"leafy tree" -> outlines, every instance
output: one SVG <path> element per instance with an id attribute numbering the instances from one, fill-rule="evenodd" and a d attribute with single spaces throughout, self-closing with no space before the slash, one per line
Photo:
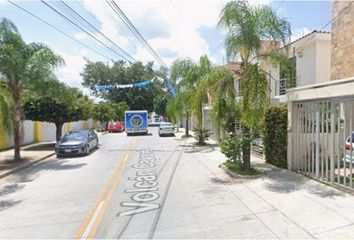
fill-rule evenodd
<path id="1" fill-rule="evenodd" d="M 12 112 L 7 112 L 7 116 L 3 113 L 1 114 L 2 118 L 6 117 L 10 117 L 12 123 L 15 147 L 14 152 L 14 160 L 16 161 L 21 160 L 20 152 L 21 140 L 20 132 L 23 126 L 24 115 L 21 105 L 22 96 L 27 86 L 33 81 L 43 79 L 52 74 L 52 70 L 63 62 L 62 58 L 55 53 L 43 44 L 39 43 L 34 43 L 26 44 L 23 40 L 16 26 L 8 19 L 2 18 L 0 21 L 0 77 L 1 85 L 5 86 L 5 90 L 2 88 L 8 98 L 7 103 L 10 103 Z"/>
<path id="2" fill-rule="evenodd" d="M 172 98 L 170 94 L 166 93 L 158 96 L 154 98 L 154 112 L 158 115 L 166 115 L 166 105 L 168 101 Z"/>
<path id="3" fill-rule="evenodd" d="M 83 81 L 83 85 L 90 88 L 97 97 L 101 97 L 109 102 L 116 103 L 124 101 L 134 110 L 148 110 L 149 112 L 153 111 L 154 99 L 157 96 L 163 93 L 164 84 L 156 81 L 149 85 L 144 87 L 136 87 L 124 88 L 101 91 L 96 90 L 96 85 L 126 84 L 130 84 L 142 82 L 146 80 L 150 80 L 154 77 L 159 76 L 166 79 L 166 69 L 161 68 L 158 72 L 153 70 L 153 64 L 151 63 L 144 65 L 140 62 L 129 65 L 122 61 L 118 61 L 111 64 L 100 62 L 95 62 L 87 61 L 87 62 L 82 73 Z"/>
<path id="4" fill-rule="evenodd" d="M 263 122 L 264 117 L 268 102 L 268 83 L 265 72 L 260 68 L 260 63 L 265 60 L 274 63 L 280 63 L 286 59 L 286 55 L 277 49 L 280 43 L 285 44 L 291 34 L 289 23 L 283 18 L 278 16 L 275 11 L 268 6 L 252 6 L 246 1 L 241 1 L 231 1 L 226 4 L 221 13 L 219 22 L 219 26 L 227 31 L 227 35 L 225 41 L 226 52 L 229 59 L 241 58 L 241 69 L 238 73 L 242 86 L 243 91 L 241 113 L 242 111 L 242 123 L 244 127 L 244 136 L 248 139 L 251 134 L 250 132 L 255 131 Z M 245 170 L 250 168 L 250 144 L 243 145 L 243 162 Z M 267 50 L 263 48 L 267 42 Z"/>
<path id="5" fill-rule="evenodd" d="M 121 102 L 117 104 L 113 103 L 112 102 L 111 106 L 113 109 L 113 118 L 111 118 L 115 121 L 123 121 L 125 117 L 125 111 L 129 110 L 130 108 L 130 106 L 125 102 Z"/>
<path id="6" fill-rule="evenodd" d="M 26 119 L 37 121 L 51 122 L 55 124 L 56 128 L 56 141 L 60 140 L 62 133 L 62 128 L 64 123 L 73 121 L 84 120 L 88 119 L 88 115 L 87 112 L 89 111 L 84 104 L 80 104 L 80 99 L 78 102 L 78 108 L 73 108 L 66 102 L 62 102 L 57 99 L 53 97 L 41 97 L 43 98 L 34 99 L 27 101 L 23 106 Z"/>
<path id="7" fill-rule="evenodd" d="M 101 103 L 95 105 L 94 107 L 92 116 L 94 120 L 99 121 L 102 123 L 104 123 L 108 124 L 108 122 L 114 118 L 115 114 L 114 110 L 111 105 L 110 103 L 103 102 L 99 102 Z"/>

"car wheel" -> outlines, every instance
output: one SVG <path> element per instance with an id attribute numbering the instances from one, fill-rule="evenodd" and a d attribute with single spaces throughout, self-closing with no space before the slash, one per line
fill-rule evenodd
<path id="1" fill-rule="evenodd" d="M 88 144 L 85 149 L 85 155 L 89 155 L 90 151 L 90 148 Z"/>

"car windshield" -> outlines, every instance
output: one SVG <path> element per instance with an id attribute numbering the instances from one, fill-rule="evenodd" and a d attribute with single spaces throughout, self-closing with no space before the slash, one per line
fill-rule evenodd
<path id="1" fill-rule="evenodd" d="M 81 141 L 85 139 L 86 138 L 86 134 L 84 134 L 80 132 L 71 132 L 73 133 L 69 133 L 64 136 L 61 142 L 63 143 L 66 142 L 77 141 Z"/>

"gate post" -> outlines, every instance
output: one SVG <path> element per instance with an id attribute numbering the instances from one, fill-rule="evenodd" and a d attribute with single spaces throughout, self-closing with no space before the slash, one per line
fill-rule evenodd
<path id="1" fill-rule="evenodd" d="M 315 142 L 316 150 L 316 154 L 315 165 L 316 163 L 315 170 L 315 174 L 316 178 L 319 178 L 319 173 L 320 155 L 320 150 L 319 152 L 320 146 L 320 108 L 319 104 L 314 105 L 316 106 L 316 137 Z"/>
<path id="2" fill-rule="evenodd" d="M 292 132 L 293 132 L 292 128 L 293 122 L 292 118 L 293 114 L 293 102 L 289 101 L 288 104 L 288 129 L 287 148 L 287 161 L 288 169 L 291 170 L 292 170 L 292 160 L 293 162 L 292 155 L 292 145 L 293 147 L 292 140 Z"/>
<path id="3" fill-rule="evenodd" d="M 334 161 L 334 154 L 335 136 L 335 122 L 334 124 L 335 118 L 335 110 L 334 103 L 332 100 L 330 103 L 330 110 L 331 118 L 330 116 L 331 124 L 331 128 L 329 132 L 330 134 L 331 141 L 332 141 L 330 145 L 331 146 L 330 153 L 330 181 L 333 185 L 334 181 L 334 170 L 335 166 Z"/>

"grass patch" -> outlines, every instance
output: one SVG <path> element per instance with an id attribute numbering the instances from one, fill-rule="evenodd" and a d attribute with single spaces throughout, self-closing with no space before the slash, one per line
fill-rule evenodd
<path id="1" fill-rule="evenodd" d="M 225 162 L 224 165 L 230 170 L 240 175 L 249 176 L 256 176 L 261 175 L 261 172 L 253 168 L 251 168 L 247 170 L 244 169 L 240 166 L 231 162 Z"/>

